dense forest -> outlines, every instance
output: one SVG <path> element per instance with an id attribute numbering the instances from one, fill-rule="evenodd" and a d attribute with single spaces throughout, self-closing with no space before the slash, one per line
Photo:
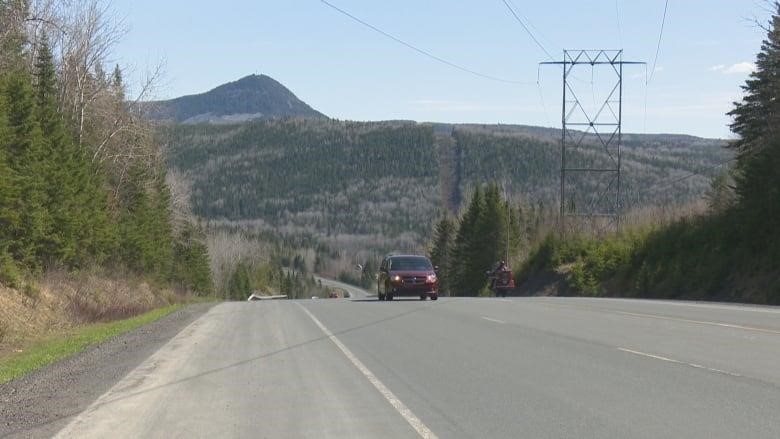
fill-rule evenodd
<path id="1" fill-rule="evenodd" d="M 396 245 L 411 250 L 418 245 L 419 237 L 426 233 L 440 206 L 437 188 L 438 166 L 433 133 L 430 127 L 405 124 L 296 120 L 282 120 L 231 126 L 175 126 L 166 129 L 168 164 L 192 182 L 191 202 L 194 213 L 211 221 L 243 225 L 245 229 L 272 230 L 281 236 L 313 234 L 323 240 L 358 240 L 355 245 L 380 252 Z"/>
<path id="2" fill-rule="evenodd" d="M 59 269 L 74 271 L 100 267 L 111 273 L 129 272 L 161 285 L 206 294 L 213 290 L 203 232 L 185 219 L 175 218 L 162 155 L 151 128 L 142 118 L 126 95 L 121 68 L 108 68 L 106 59 L 112 38 L 104 10 L 96 3 L 84 3 L 66 10 L 31 11 L 28 2 L 1 2 L 0 7 L 0 284 L 18 288 L 37 275 Z"/>

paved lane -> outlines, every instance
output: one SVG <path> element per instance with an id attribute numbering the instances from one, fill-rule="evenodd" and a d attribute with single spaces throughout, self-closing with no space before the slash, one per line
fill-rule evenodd
<path id="1" fill-rule="evenodd" d="M 780 438 L 780 314 L 779 309 L 709 304 L 593 299 L 520 298 L 516 299 L 442 299 L 438 302 L 410 300 L 389 302 L 336 300 L 263 302 L 218 305 L 114 388 L 61 433 L 63 437 L 100 437 L 106 435 L 132 437 L 419 437 L 428 434 L 440 437 L 627 438 L 685 437 L 690 438 Z"/>
<path id="2" fill-rule="evenodd" d="M 209 437 L 266 438 L 419 437 L 367 380 L 357 374 L 355 368 L 305 313 L 291 301 L 267 301 L 263 302 L 229 303 L 218 306 L 185 330 L 102 397 L 60 433 L 58 437 L 87 438 L 176 438 Z"/>

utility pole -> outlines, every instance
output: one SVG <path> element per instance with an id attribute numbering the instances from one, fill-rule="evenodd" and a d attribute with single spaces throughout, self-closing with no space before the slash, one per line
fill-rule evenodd
<path id="1" fill-rule="evenodd" d="M 566 234 L 568 223 L 580 223 L 584 221 L 619 230 L 621 211 L 621 166 L 623 65 L 644 64 L 644 62 L 622 61 L 623 50 L 564 50 L 562 61 L 543 62 L 539 65 L 561 65 L 563 70 L 561 158 L 560 175 L 560 203 L 559 230 L 562 237 Z M 590 64 L 591 68 L 606 67 L 615 75 L 601 105 L 596 105 L 595 91 L 593 91 L 594 109 L 588 112 L 580 97 L 581 93 L 572 82 L 577 80 L 573 73 L 576 67 Z M 590 89 L 595 90 L 593 80 Z"/>
<path id="2" fill-rule="evenodd" d="M 510 243 L 512 229 L 511 231 L 511 206 L 509 202 L 508 197 L 506 203 L 507 211 L 507 221 L 506 244 L 506 255 L 504 260 L 507 264 L 509 263 Z"/>

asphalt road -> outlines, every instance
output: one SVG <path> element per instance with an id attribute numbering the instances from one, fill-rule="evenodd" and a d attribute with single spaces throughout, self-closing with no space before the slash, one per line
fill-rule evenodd
<path id="1" fill-rule="evenodd" d="M 354 300 L 275 301 L 222 304 L 211 309 L 112 388 L 60 432 L 60 437 L 131 437 L 404 438 L 427 437 L 456 438 L 779 438 L 780 430 L 780 308 L 599 299 L 554 298 L 404 300 L 387 302 L 361 298 Z"/>

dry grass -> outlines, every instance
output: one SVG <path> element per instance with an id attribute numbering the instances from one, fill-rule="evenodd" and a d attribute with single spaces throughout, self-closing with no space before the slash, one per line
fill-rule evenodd
<path id="1" fill-rule="evenodd" d="M 27 283 L 18 290 L 0 286 L 0 357 L 23 349 L 35 341 L 88 323 L 107 322 L 132 317 L 163 306 L 186 301 L 187 297 L 178 295 L 168 290 L 155 289 L 143 281 L 127 276 L 112 278 L 96 273 L 69 274 L 64 272 L 51 272 L 35 283 Z"/>
<path id="2" fill-rule="evenodd" d="M 668 225 L 683 218 L 688 218 L 698 216 L 708 212 L 708 203 L 704 200 L 697 200 L 686 204 L 657 206 L 635 209 L 627 213 L 624 218 L 622 225 L 629 229 Z"/>
<path id="3" fill-rule="evenodd" d="M 706 214 L 709 210 L 706 200 L 697 200 L 683 204 L 675 204 L 659 206 L 652 206 L 634 209 L 624 213 L 621 219 L 620 226 L 621 230 L 641 230 L 652 229 L 669 225 L 684 218 L 691 218 Z M 568 218 L 566 230 L 568 234 L 590 237 L 604 237 L 614 233 L 614 223 L 609 220 L 598 218 L 588 220 L 584 219 Z M 554 232 L 558 230 L 557 216 L 549 216 L 541 228 L 547 232 Z M 546 237 L 546 233 L 541 233 L 532 238 L 532 244 L 537 244 Z"/>

